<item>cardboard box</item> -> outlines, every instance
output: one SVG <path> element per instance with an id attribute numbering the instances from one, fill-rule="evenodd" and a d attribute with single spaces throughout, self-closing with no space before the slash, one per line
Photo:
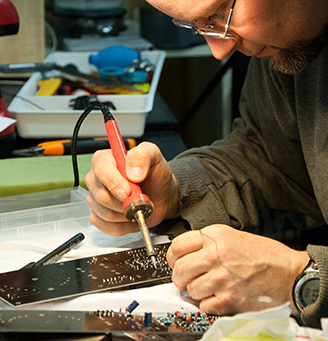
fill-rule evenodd
<path id="1" fill-rule="evenodd" d="M 11 0 L 15 7 L 18 13 L 20 22 L 19 31 L 17 35 L 14 35 L 0 38 L 0 64 L 18 63 L 37 62 L 42 62 L 45 57 L 45 7 L 44 0 Z M 0 77 L 9 77 L 22 76 L 16 74 L 0 74 Z"/>

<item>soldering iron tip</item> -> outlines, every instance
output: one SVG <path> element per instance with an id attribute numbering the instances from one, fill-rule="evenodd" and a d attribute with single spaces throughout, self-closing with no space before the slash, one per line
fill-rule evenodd
<path id="1" fill-rule="evenodd" d="M 155 269 L 157 269 L 156 258 L 155 256 L 151 256 L 151 260 Z"/>

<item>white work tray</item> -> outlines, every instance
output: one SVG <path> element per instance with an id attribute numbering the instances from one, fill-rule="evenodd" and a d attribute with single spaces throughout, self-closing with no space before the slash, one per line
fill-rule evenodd
<path id="1" fill-rule="evenodd" d="M 41 72 L 36 72 L 29 79 L 21 89 L 8 107 L 8 110 L 17 121 L 16 125 L 19 136 L 23 138 L 71 138 L 76 121 L 84 110 L 73 110 L 69 105 L 70 100 L 77 96 L 64 95 L 44 96 L 35 96 L 37 89 L 37 82 L 43 78 Z M 116 108 L 112 113 L 119 127 L 121 133 L 123 137 L 139 137 L 143 135 L 148 114 L 152 110 L 155 94 L 166 55 L 166 51 L 141 51 L 141 59 L 149 59 L 155 66 L 154 73 L 148 94 L 118 95 L 98 95 L 99 101 L 111 101 Z M 96 67 L 88 62 L 90 54 L 94 54 L 98 52 L 55 52 L 50 54 L 46 57 L 45 62 L 54 62 L 60 66 L 64 66 L 68 64 L 73 64 L 77 66 L 80 72 L 87 73 L 98 71 Z M 97 137 L 106 136 L 102 114 L 99 110 L 95 110 L 87 117 L 80 128 L 79 137 Z M 60 71 L 50 71 L 45 73 L 47 77 L 59 75 Z M 40 106 L 43 110 L 37 107 L 36 105 Z"/>
<path id="2" fill-rule="evenodd" d="M 65 234 L 88 231 L 90 227 L 89 217 L 90 213 L 90 208 L 86 200 L 88 192 L 80 186 L 73 188 L 67 188 L 0 198 L 0 241 L 35 241 L 44 238 L 49 238 Z"/>

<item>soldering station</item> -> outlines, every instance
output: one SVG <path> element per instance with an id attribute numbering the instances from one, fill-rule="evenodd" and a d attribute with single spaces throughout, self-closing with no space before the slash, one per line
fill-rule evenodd
<path id="1" fill-rule="evenodd" d="M 126 175 L 126 158 L 129 151 L 143 141 L 152 142 L 159 146 L 165 158 L 170 160 L 188 148 L 180 132 L 194 116 L 217 81 L 231 66 L 228 61 L 190 107 L 179 122 L 158 91 L 159 82 L 167 56 L 189 58 L 189 53 L 196 57 L 212 55 L 203 37 L 177 28 L 169 17 L 156 10 L 145 1 L 135 1 L 133 11 L 124 0 L 0 0 L 0 179 L 0 243 L 6 256 L 0 259 L 0 340 L 24 340 L 32 335 L 35 340 L 120 340 L 200 340 L 220 318 L 199 312 L 199 304 L 185 292 L 181 292 L 172 284 L 172 271 L 165 257 L 172 241 L 166 236 L 158 235 L 147 225 L 147 219 L 156 209 L 151 197 L 142 191 L 142 185 L 131 182 Z M 90 207 L 87 202 L 88 193 L 84 178 L 89 171 L 93 154 L 99 149 L 110 149 L 120 173 L 130 185 L 131 193 L 122 203 L 122 211 L 127 221 L 138 225 L 138 232 L 122 236 L 108 236 L 90 224 Z M 42 42 L 26 47 L 24 43 L 32 36 L 51 41 L 50 49 L 47 44 L 45 53 L 34 54 Z M 183 92 L 189 83 L 183 72 Z M 192 76 L 198 84 L 197 74 L 192 71 Z M 19 53 L 17 46 L 25 50 Z"/>
<path id="2" fill-rule="evenodd" d="M 83 341 L 296 341 L 328 341 L 328 251 L 325 240 L 328 217 L 325 183 L 326 112 L 328 104 L 324 89 L 328 73 L 327 20 L 328 1 L 320 0 L 313 7 L 309 1 L 287 0 L 269 1 L 213 0 L 0 0 L 0 341 Z"/>
<path id="3" fill-rule="evenodd" d="M 138 225 L 144 246 L 115 252 L 94 254 L 87 257 L 76 257 L 72 260 L 61 261 L 63 257 L 69 257 L 90 238 L 83 222 L 77 233 L 48 253 L 23 265 L 19 269 L 0 272 L 0 300 L 4 305 L 0 313 L 0 335 L 6 338 L 14 333 L 44 335 L 63 333 L 71 336 L 83 333 L 113 336 L 134 332 L 156 335 L 185 334 L 202 335 L 217 318 L 196 312 L 173 311 L 154 314 L 148 310 L 142 313 L 143 305 L 134 300 L 125 308 L 109 306 L 104 310 L 85 311 L 34 310 L 33 305 L 60 300 L 117 290 L 133 290 L 171 283 L 172 271 L 166 260 L 166 252 L 170 243 L 153 244 L 152 239 L 146 220 L 156 208 L 146 194 L 142 192 L 140 186 L 127 180 L 125 166 L 127 151 L 134 147 L 144 132 L 146 118 L 153 105 L 157 85 L 165 57 L 164 51 L 143 51 L 122 46 L 111 46 L 100 51 L 75 55 L 68 52 L 52 53 L 44 62 L 0 64 L 0 72 L 5 76 L 26 73 L 32 75 L 12 100 L 8 108 L 0 96 L 0 115 L 9 119 L 16 118 L 0 134 L 1 157 L 41 160 L 70 154 L 74 178 L 69 203 L 56 204 L 56 200 L 62 200 L 61 194 L 50 191 L 35 193 L 32 201 L 26 197 L 11 199 L 1 201 L 0 221 L 6 220 L 6 228 L 0 228 L 3 240 L 24 240 L 36 230 L 41 231 L 38 237 L 63 233 L 64 221 L 79 226 L 82 216 L 76 216 L 74 212 L 81 201 L 85 201 L 83 190 L 79 186 L 79 157 L 83 154 L 92 153 L 98 149 L 111 148 L 119 171 L 130 184 L 131 193 L 122 205 L 125 217 Z M 96 1 L 80 4 L 76 1 L 64 1 L 56 0 L 54 4 L 55 11 L 60 17 L 59 23 L 74 17 L 74 25 L 65 28 L 86 33 L 92 28 L 102 35 L 115 35 L 124 30 L 123 16 L 125 12 L 120 1 L 113 1 L 112 6 L 108 7 L 108 1 Z M 10 0 L 0 0 L 0 36 L 19 34 L 19 12 Z M 34 139 L 35 145 L 16 148 L 17 133 L 20 138 Z M 131 104 L 142 114 L 137 125 L 131 119 L 136 112 L 123 107 Z M 44 207 L 34 207 L 34 202 L 44 201 Z M 111 27 L 104 24 L 104 19 L 110 17 Z M 138 108 L 139 98 L 145 103 Z M 128 125 L 124 119 L 124 114 L 128 115 Z M 64 115 L 72 115 L 68 122 Z M 49 141 L 37 142 L 48 137 Z M 68 212 L 74 214 L 68 220 Z M 30 223 L 26 216 L 33 218 Z M 133 313 L 138 308 L 139 312 Z"/>

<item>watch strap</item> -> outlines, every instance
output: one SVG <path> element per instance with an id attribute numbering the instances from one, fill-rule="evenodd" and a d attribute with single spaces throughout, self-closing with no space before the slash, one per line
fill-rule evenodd
<path id="1" fill-rule="evenodd" d="M 293 297 L 294 303 L 298 310 L 301 311 L 304 309 L 303 294 L 304 287 L 308 281 L 310 281 L 314 279 L 319 279 L 319 271 L 317 265 L 313 259 L 310 259 L 306 266 L 305 267 L 300 274 L 299 274 L 294 282 L 293 289 Z"/>
<path id="2" fill-rule="evenodd" d="M 301 318 L 305 325 L 309 327 L 320 329 L 321 325 L 320 319 L 324 317 L 328 317 L 328 247 L 316 245 L 308 245 L 307 250 L 309 257 L 316 263 L 320 273 L 320 289 L 318 298 L 315 303 L 304 308 L 301 313 Z"/>

